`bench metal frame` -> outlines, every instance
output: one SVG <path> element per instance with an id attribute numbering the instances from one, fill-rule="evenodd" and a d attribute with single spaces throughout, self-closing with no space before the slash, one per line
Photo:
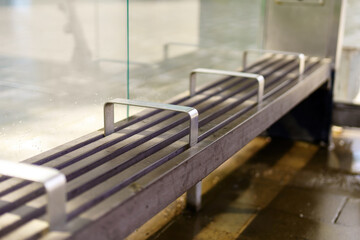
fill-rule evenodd
<path id="1" fill-rule="evenodd" d="M 168 162 L 160 169 L 155 170 L 150 176 L 146 176 L 136 181 L 143 186 L 142 190 L 124 197 L 125 200 L 119 203 L 113 210 L 92 222 L 85 228 L 73 234 L 70 239 L 99 239 L 109 230 L 111 234 L 120 238 L 124 238 L 168 205 L 203 179 L 253 139 L 270 126 L 321 86 L 327 82 L 330 77 L 331 64 L 329 60 L 327 63 L 323 64 L 313 72 L 286 92 L 265 101 L 261 111 L 254 109 L 244 116 L 230 123 L 226 129 L 218 131 L 216 136 L 211 136 L 186 151 L 186 153 L 179 155 Z M 166 191 L 166 189 L 171 189 L 171 191 Z M 137 216 L 135 217 L 127 217 L 125 216 Z"/>
<path id="2" fill-rule="evenodd" d="M 195 108 L 184 106 L 160 103 L 148 102 L 136 100 L 132 100 L 119 98 L 109 101 L 104 104 L 104 135 L 106 136 L 110 134 L 114 133 L 115 129 L 114 124 L 114 104 L 133 106 L 148 108 L 158 109 L 178 112 L 187 113 L 189 117 L 190 123 L 189 143 L 190 147 L 196 145 L 198 138 L 198 112 Z"/>
<path id="3" fill-rule="evenodd" d="M 198 68 L 199 69 L 194 69 L 190 74 L 190 82 L 189 86 L 190 96 L 194 96 L 196 93 L 196 78 L 197 74 L 201 73 L 204 74 L 221 75 L 234 77 L 238 77 L 248 79 L 255 79 L 258 83 L 258 95 L 257 93 L 258 108 L 262 108 L 261 107 L 263 101 L 263 97 L 265 84 L 265 79 L 262 75 L 250 73 L 240 72 L 230 71 L 218 70 L 214 69 Z"/>
<path id="4" fill-rule="evenodd" d="M 271 90 L 274 95 L 264 94 L 259 94 L 261 87 L 261 79 L 260 77 L 258 92 L 258 99 L 262 101 L 262 107 L 257 109 L 255 103 L 250 105 L 249 111 L 239 117 L 229 114 L 223 115 L 224 119 L 219 126 L 227 126 L 217 128 L 216 134 L 209 134 L 204 138 L 198 136 L 198 113 L 196 109 L 189 107 L 157 103 L 151 103 L 133 100 L 117 99 L 104 103 L 104 132 L 106 136 L 114 132 L 114 104 L 137 106 L 174 111 L 188 114 L 190 120 L 189 137 L 190 148 L 165 162 L 161 166 L 138 178 L 135 183 L 142 187 L 140 191 L 135 191 L 130 185 L 123 188 L 119 194 L 120 198 L 110 197 L 112 204 L 98 214 L 95 220 L 90 220 L 79 228 L 65 230 L 63 239 L 100 239 L 110 234 L 119 238 L 124 238 L 184 193 L 188 191 L 188 199 L 196 208 L 201 206 L 201 180 L 208 175 L 249 142 L 274 123 L 330 79 L 331 62 L 323 59 L 322 62 L 308 74 L 304 75 L 303 81 L 298 82 L 298 75 L 285 80 L 288 84 L 278 85 L 286 88 L 286 92 L 276 87 Z M 56 238 L 57 231 L 59 224 L 53 224 L 50 219 L 51 231 L 45 237 L 49 239 Z M 61 179 L 61 175 L 55 169 L 50 171 L 55 176 L 46 179 Z M 0 172 L 2 174 L 16 177 L 18 173 Z M 194 73 L 209 73 L 209 70 L 202 70 Z M 0 169 L 12 169 L 13 167 L 4 167 L 0 164 Z M 54 201 L 49 201 L 48 207 L 54 205 Z M 256 91 L 252 90 L 251 96 L 256 96 Z M 220 71 L 222 76 L 229 72 Z M 22 176 L 19 176 L 24 179 L 36 180 Z M 35 169 L 44 167 L 30 166 Z M 64 207 L 62 213 L 66 212 Z M 65 188 L 59 188 L 64 190 L 65 197 Z M 198 142 L 198 138 L 203 140 Z M 64 181 L 66 177 L 62 176 Z M 65 187 L 65 183 L 61 186 Z"/>
<path id="5" fill-rule="evenodd" d="M 47 207 L 47 219 L 50 226 L 50 230 L 64 230 L 66 221 L 66 179 L 64 175 L 59 171 L 55 169 L 47 167 L 34 165 L 26 163 L 20 163 L 7 160 L 0 160 L 0 174 L 6 176 L 13 177 L 42 184 L 46 190 L 48 202 Z"/>
<path id="6" fill-rule="evenodd" d="M 303 74 L 305 69 L 305 56 L 303 53 L 299 53 L 282 51 L 271 50 L 257 49 L 248 49 L 243 52 L 243 60 L 242 58 L 243 69 L 246 69 L 247 65 L 248 57 L 249 53 L 269 53 L 274 55 L 293 56 L 297 57 L 299 62 L 299 77 L 298 79 L 300 82 L 303 78 Z"/>

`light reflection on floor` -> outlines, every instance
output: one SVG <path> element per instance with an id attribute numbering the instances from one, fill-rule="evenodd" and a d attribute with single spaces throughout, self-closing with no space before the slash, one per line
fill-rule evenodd
<path id="1" fill-rule="evenodd" d="M 333 140 L 335 145 L 334 152 L 338 160 L 339 164 L 339 168 L 345 170 L 356 173 L 360 173 L 360 130 L 355 128 L 349 128 L 333 127 Z"/>

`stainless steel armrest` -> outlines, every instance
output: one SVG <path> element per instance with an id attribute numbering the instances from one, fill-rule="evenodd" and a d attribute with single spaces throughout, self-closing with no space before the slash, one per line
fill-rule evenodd
<path id="1" fill-rule="evenodd" d="M 189 85 L 190 96 L 193 96 L 196 92 L 196 76 L 198 73 L 207 74 L 212 74 L 229 76 L 238 77 L 242 77 L 250 79 L 254 79 L 257 80 L 258 84 L 258 93 L 257 97 L 258 101 L 258 106 L 261 107 L 263 99 L 264 90 L 265 80 L 263 76 L 258 74 L 240 72 L 230 71 L 219 70 L 211 69 L 199 68 L 192 70 L 192 71 L 190 75 L 190 87 Z"/>
<path id="2" fill-rule="evenodd" d="M 289 52 L 281 51 L 270 50 L 256 49 L 248 49 L 243 52 L 243 69 L 245 69 L 247 65 L 247 57 L 249 53 L 266 53 L 277 54 L 287 56 L 295 56 L 298 58 L 299 62 L 299 81 L 301 81 L 303 77 L 303 75 L 305 68 L 305 55 L 302 53 Z"/>
<path id="3" fill-rule="evenodd" d="M 21 163 L 5 160 L 0 160 L 0 174 L 7 176 L 35 182 L 43 184 L 45 188 L 47 195 L 48 202 L 47 207 L 47 216 L 51 230 L 63 230 L 65 226 L 66 220 L 66 179 L 64 174 L 57 170 L 52 168 L 41 166 L 34 165 L 26 163 Z"/>
<path id="4" fill-rule="evenodd" d="M 175 105 L 169 104 L 157 103 L 149 102 L 134 100 L 122 99 L 119 98 L 109 101 L 104 104 L 104 135 L 106 136 L 114 132 L 114 104 L 142 107 L 167 110 L 171 111 L 187 113 L 189 117 L 190 121 L 190 127 L 189 142 L 190 146 L 194 146 L 197 142 L 198 138 L 198 112 L 195 108 L 184 106 Z"/>

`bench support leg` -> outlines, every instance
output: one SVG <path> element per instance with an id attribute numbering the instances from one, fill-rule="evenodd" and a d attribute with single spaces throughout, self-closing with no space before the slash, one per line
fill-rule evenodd
<path id="1" fill-rule="evenodd" d="M 200 181 L 190 189 L 187 192 L 187 208 L 193 210 L 197 212 L 198 211 L 201 209 L 201 201 L 202 185 L 202 181 Z"/>

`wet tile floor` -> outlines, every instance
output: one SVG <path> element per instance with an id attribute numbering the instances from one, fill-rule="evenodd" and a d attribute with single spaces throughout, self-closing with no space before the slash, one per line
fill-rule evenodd
<path id="1" fill-rule="evenodd" d="M 128 238 L 131 239 L 141 239 L 148 238 L 153 240 L 178 239 L 242 239 L 246 240 L 265 239 L 269 240 L 274 239 L 317 240 L 360 239 L 360 170 L 357 162 L 360 140 L 360 129 L 351 129 L 333 128 L 334 144 L 331 151 L 324 147 L 302 142 L 293 142 L 279 139 L 259 138 L 255 139 L 231 159 L 204 180 L 203 199 L 203 209 L 197 214 L 184 210 L 184 197 L 180 198 L 157 216 L 157 220 L 150 221 Z"/>

